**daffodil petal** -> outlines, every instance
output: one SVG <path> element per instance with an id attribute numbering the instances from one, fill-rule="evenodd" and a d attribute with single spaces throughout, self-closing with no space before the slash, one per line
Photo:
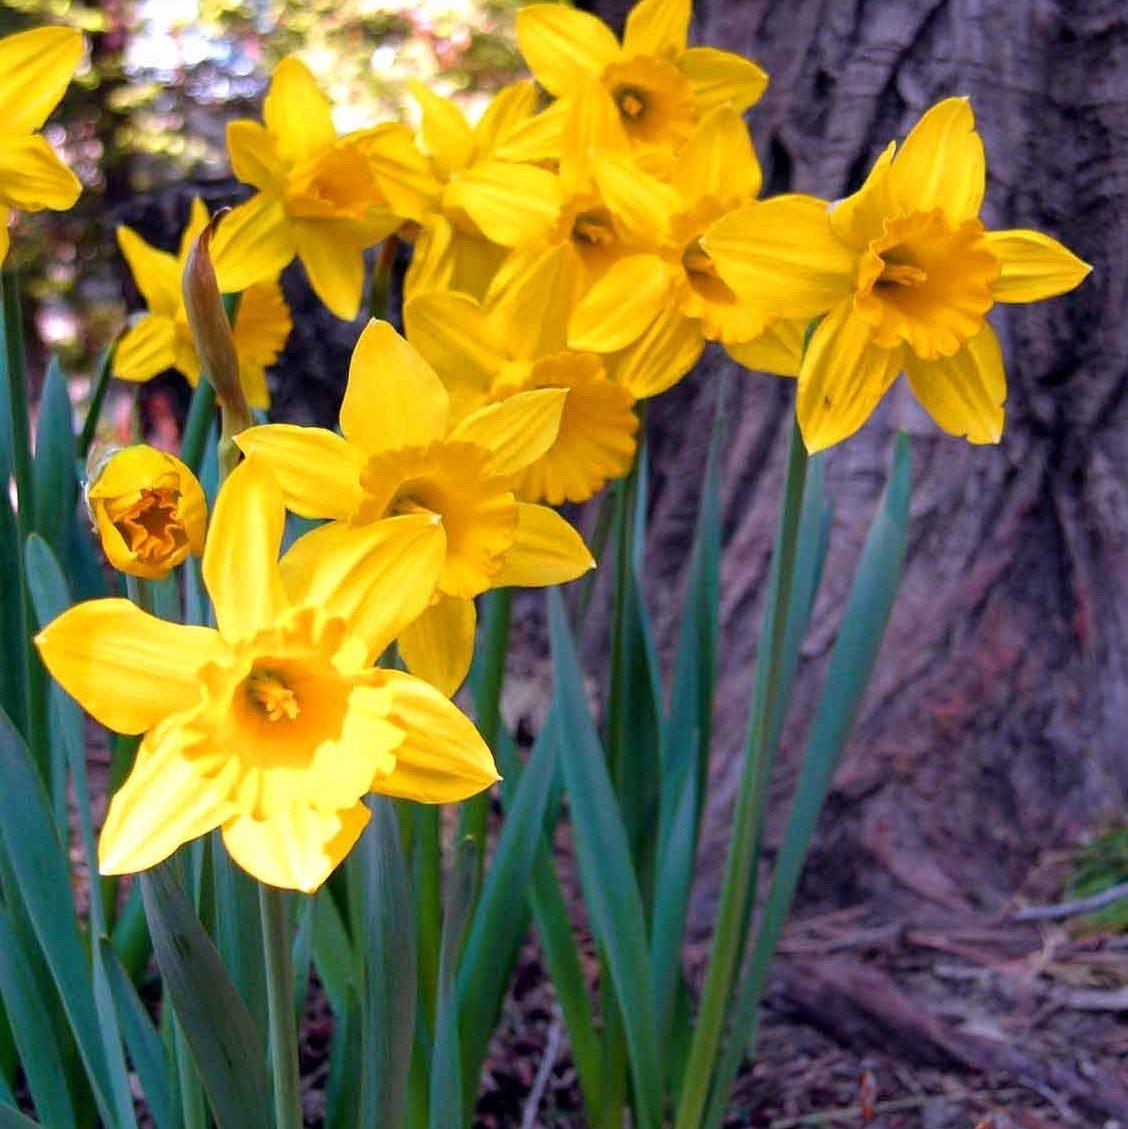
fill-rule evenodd
<path id="1" fill-rule="evenodd" d="M 623 40 L 623 50 L 625 55 L 677 56 L 685 50 L 692 9 L 691 0 L 639 0 L 630 11 L 627 16 Z"/>
<path id="2" fill-rule="evenodd" d="M 476 614 L 473 600 L 442 596 L 398 634 L 397 643 L 402 658 L 410 671 L 436 688 L 447 697 L 453 697 L 466 678 L 472 661 L 476 624 Z"/>
<path id="3" fill-rule="evenodd" d="M 9 35 L 0 40 L 0 120 L 6 133 L 17 134 L 39 129 L 62 98 L 84 53 L 83 34 L 71 27 L 49 26 Z"/>
<path id="4" fill-rule="evenodd" d="M 478 163 L 449 183 L 443 197 L 444 207 L 464 210 L 487 239 L 506 247 L 516 247 L 531 243 L 543 236 L 558 215 L 561 204 L 559 181 L 555 174 L 535 166 L 496 161 Z"/>
<path id="5" fill-rule="evenodd" d="M 176 364 L 176 325 L 170 317 L 153 315 L 144 315 L 124 333 L 118 342 L 113 355 L 113 375 L 120 379 L 135 382 L 146 382 Z"/>
<path id="6" fill-rule="evenodd" d="M 116 732 L 135 734 L 147 731 L 168 715 L 190 708 L 200 697 L 197 670 L 223 653 L 223 643 L 212 629 L 169 623 L 142 611 L 126 599 L 112 598 L 83 602 L 58 616 L 36 636 L 35 642 L 46 667 L 63 688 L 100 722 Z"/>
<path id="7" fill-rule="evenodd" d="M 857 256 L 834 236 L 830 227 L 826 202 L 810 196 L 788 195 L 748 204 L 723 217 L 710 227 L 701 241 L 721 278 L 741 299 L 784 318 L 803 319 L 821 315 L 852 291 Z"/>
<path id="8" fill-rule="evenodd" d="M 258 123 L 250 120 L 236 120 L 227 123 L 226 138 L 228 151 L 234 173 L 239 180 L 263 191 L 281 188 L 285 181 L 287 165 L 278 153 L 275 139 L 268 130 Z"/>
<path id="9" fill-rule="evenodd" d="M 702 121 L 682 150 L 672 171 L 672 182 L 687 203 L 693 204 L 706 195 L 721 200 L 740 202 L 757 197 L 761 187 L 762 173 L 752 145 L 747 126 L 739 113 L 726 104 L 712 112 Z"/>
<path id="10" fill-rule="evenodd" d="M 45 138 L 37 134 L 13 136 L 0 135 L 0 199 L 11 206 L 30 211 L 43 209 L 66 210 L 73 206 L 81 193 L 81 183 L 74 174 L 60 159 Z"/>
<path id="11" fill-rule="evenodd" d="M 311 287 L 326 307 L 337 317 L 350 322 L 357 317 L 364 285 L 364 271 L 363 248 L 350 242 L 342 224 L 331 220 L 303 220 L 294 224 L 296 252 L 304 267 Z"/>
<path id="12" fill-rule="evenodd" d="M 868 419 L 901 370 L 904 350 L 879 348 L 871 343 L 872 325 L 854 315 L 850 301 L 843 301 L 823 320 L 809 342 L 799 374 L 797 400 L 798 421 L 807 450 L 812 454 L 838 443 L 858 430 Z"/>
<path id="13" fill-rule="evenodd" d="M 529 503 L 518 503 L 519 518 L 515 541 L 505 556 L 501 571 L 494 581 L 494 587 L 537 587 L 562 583 L 575 579 L 597 566 L 596 562 L 579 533 L 560 515 L 546 506 Z"/>
<path id="14" fill-rule="evenodd" d="M 671 308 L 664 311 L 637 341 L 629 347 L 607 359 L 607 374 L 637 399 L 644 399 L 666 391 L 692 370 L 704 348 L 704 339 L 697 321 L 687 318 L 676 309 Z"/>
<path id="15" fill-rule="evenodd" d="M 411 259 L 404 281 L 404 296 L 406 301 L 427 293 L 452 289 L 456 263 L 455 233 L 451 224 L 445 217 L 437 214 L 430 217 L 413 243 Z"/>
<path id="16" fill-rule="evenodd" d="M 256 283 L 275 278 L 294 257 L 296 250 L 294 234 L 281 201 L 271 194 L 260 193 L 231 210 L 219 223 L 212 242 L 212 257 L 220 289 L 225 293 L 241 292 Z"/>
<path id="17" fill-rule="evenodd" d="M 279 153 L 292 162 L 301 162 L 316 155 L 336 143 L 337 135 L 332 119 L 331 104 L 307 66 L 293 55 L 280 61 L 274 70 L 263 108 L 263 116 L 266 126 L 276 138 Z"/>
<path id="18" fill-rule="evenodd" d="M 905 372 L 914 394 L 940 427 L 953 435 L 964 436 L 973 444 L 998 443 L 1003 434 L 1006 384 L 1002 354 L 995 331 L 987 324 L 981 332 L 971 339 L 953 356 L 933 361 L 924 361 L 905 349 Z"/>
<path id="19" fill-rule="evenodd" d="M 725 348 L 732 358 L 747 369 L 783 376 L 793 377 L 798 375 L 803 354 L 805 323 L 785 320 L 781 320 L 771 324 L 757 337 L 747 342 L 726 344 Z"/>
<path id="20" fill-rule="evenodd" d="M 494 149 L 503 144 L 532 118 L 536 111 L 537 94 L 535 85 L 530 79 L 513 83 L 505 87 L 494 96 L 473 129 L 473 134 L 479 155 L 492 156 Z"/>
<path id="21" fill-rule="evenodd" d="M 858 251 L 866 250 L 870 242 L 883 234 L 885 219 L 896 213 L 896 208 L 889 198 L 888 179 L 897 145 L 892 141 L 877 159 L 862 186 L 855 192 L 831 206 L 829 216 L 830 227 L 838 238 Z"/>
<path id="22" fill-rule="evenodd" d="M 504 161 L 522 163 L 537 163 L 560 159 L 564 130 L 571 99 L 555 100 L 543 110 L 510 129 L 504 136 L 498 138 L 491 152 L 493 158 Z"/>
<path id="23" fill-rule="evenodd" d="M 366 461 L 363 453 L 340 436 L 325 429 L 285 424 L 269 424 L 248 429 L 237 436 L 235 442 L 244 455 L 260 457 L 271 467 L 281 487 L 286 507 L 303 518 L 349 519 L 365 496 L 359 481 Z"/>
<path id="24" fill-rule="evenodd" d="M 152 246 L 129 227 L 119 226 L 116 232 L 118 245 L 131 271 L 134 281 L 150 312 L 174 316 L 182 304 L 181 291 L 181 268 L 175 256 Z"/>
<path id="25" fill-rule="evenodd" d="M 768 76 L 761 67 L 737 54 L 708 47 L 691 47 L 678 58 L 678 66 L 692 87 L 699 114 L 704 114 L 721 105 L 728 105 L 741 114 L 761 98 L 768 83 Z"/>
<path id="26" fill-rule="evenodd" d="M 190 746 L 201 738 L 187 723 L 183 714 L 171 717 L 147 735 L 142 743 L 129 777 L 112 799 L 99 841 L 99 869 L 102 874 L 136 873 L 160 863 L 182 845 L 220 826 L 233 812 L 223 780 L 202 775 L 192 760 Z"/>
<path id="27" fill-rule="evenodd" d="M 446 555 L 446 538 L 441 524 L 433 515 L 413 514 L 389 518 L 358 527 L 336 522 L 325 525 L 299 538 L 283 557 L 280 568 L 286 591 L 294 604 L 319 607 L 349 622 L 351 633 L 366 643 L 371 658 L 377 657 L 410 621 L 422 613 L 432 598 Z"/>
<path id="28" fill-rule="evenodd" d="M 600 152 L 591 156 L 591 172 L 604 202 L 612 214 L 616 225 L 630 242 L 639 246 L 657 248 L 669 230 L 672 217 L 681 207 L 680 197 L 674 189 L 642 171 L 628 153 Z"/>
<path id="29" fill-rule="evenodd" d="M 505 342 L 510 356 L 530 361 L 565 349 L 567 321 L 584 284 L 581 263 L 570 243 L 557 243 L 541 252 L 514 256 L 507 260 L 507 271 L 496 273 L 493 286 L 487 296 L 490 330 Z"/>
<path id="30" fill-rule="evenodd" d="M 364 804 L 359 803 L 350 808 L 331 813 L 321 812 L 310 806 L 295 804 L 282 809 L 265 820 L 257 820 L 249 816 L 237 816 L 224 824 L 222 834 L 225 846 L 236 863 L 259 881 L 278 888 L 296 890 L 309 894 L 316 892 L 357 842 L 371 816 Z"/>
<path id="31" fill-rule="evenodd" d="M 985 189 L 986 165 L 982 141 L 975 129 L 974 115 L 967 98 L 953 97 L 937 103 L 924 114 L 910 132 L 893 161 L 889 174 L 889 190 L 903 211 L 926 211 L 936 208 L 942 209 L 954 225 L 978 215 Z"/>
<path id="32" fill-rule="evenodd" d="M 533 3 L 519 8 L 517 14 L 517 38 L 520 51 L 538 82 L 554 95 L 561 97 L 574 92 L 588 78 L 598 76 L 620 53 L 619 44 L 609 27 L 592 14 L 556 3 Z"/>
<path id="33" fill-rule="evenodd" d="M 212 599 L 220 632 L 228 639 L 247 638 L 276 619 L 288 606 L 277 564 L 285 520 L 282 486 L 265 459 L 250 456 L 233 471 L 219 492 L 208 533 L 202 567 L 205 585 Z"/>
<path id="34" fill-rule="evenodd" d="M 623 116 L 609 89 L 603 82 L 591 79 L 575 94 L 555 105 L 565 111 L 558 149 L 561 187 L 565 196 L 584 195 L 591 191 L 592 157 L 595 153 L 610 152 L 630 155 L 631 143 L 623 124 Z"/>
<path id="35" fill-rule="evenodd" d="M 472 412 L 452 432 L 450 439 L 471 442 L 490 451 L 491 456 L 486 468 L 487 473 L 506 476 L 519 472 L 544 454 L 556 440 L 568 390 L 560 388 L 546 388 L 516 394 Z"/>
<path id="36" fill-rule="evenodd" d="M 445 436 L 450 401 L 442 382 L 416 349 L 386 322 L 371 320 L 362 332 L 351 358 L 347 385 L 340 413 L 341 428 L 350 441 L 369 454 L 415 445 L 423 446 Z"/>
<path id="37" fill-rule="evenodd" d="M 616 352 L 637 340 L 666 308 L 673 282 L 671 271 L 665 262 L 656 255 L 637 255 L 620 258 L 588 291 L 575 308 L 568 324 L 568 346 L 573 349 L 604 353 Z"/>
<path id="38" fill-rule="evenodd" d="M 474 134 L 462 111 L 454 102 L 435 93 L 425 84 L 417 80 L 409 80 L 408 87 L 420 108 L 422 115 L 419 132 L 425 147 L 447 175 L 464 169 L 474 158 L 476 147 Z"/>
<path id="39" fill-rule="evenodd" d="M 1001 273 L 991 287 L 995 300 L 1010 302 L 1029 302 L 1057 296 L 1073 289 L 1091 272 L 1091 267 L 1058 241 L 1037 231 L 1016 229 L 986 232 L 987 245 L 1000 261 Z"/>
<path id="40" fill-rule="evenodd" d="M 499 779 L 492 755 L 473 723 L 436 688 L 419 678 L 401 672 L 386 671 L 384 684 L 392 690 L 392 706 L 388 718 L 405 731 L 405 739 L 397 750 L 397 766 L 391 775 L 373 782 L 373 792 L 427 803 L 447 803 L 458 802 L 482 791 Z"/>
<path id="41" fill-rule="evenodd" d="M 452 416 L 457 420 L 481 403 L 507 361 L 503 337 L 495 332 L 480 304 L 468 296 L 452 291 L 438 291 L 417 296 L 406 302 L 404 320 L 407 336 L 422 356 L 440 375 L 450 395 Z"/>

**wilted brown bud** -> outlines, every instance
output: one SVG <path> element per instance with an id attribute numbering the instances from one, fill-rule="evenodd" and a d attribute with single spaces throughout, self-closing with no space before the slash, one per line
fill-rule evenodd
<path id="1" fill-rule="evenodd" d="M 253 422 L 240 379 L 238 362 L 232 330 L 223 302 L 210 254 L 210 244 L 217 223 L 225 212 L 218 212 L 197 237 L 185 263 L 182 286 L 186 313 L 201 364 L 202 376 L 214 387 L 222 415 L 221 470 L 225 475 L 239 458 L 232 441 L 234 436 L 251 426 Z"/>

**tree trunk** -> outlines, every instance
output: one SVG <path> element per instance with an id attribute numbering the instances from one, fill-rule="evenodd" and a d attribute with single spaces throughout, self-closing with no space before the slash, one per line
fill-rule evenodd
<path id="1" fill-rule="evenodd" d="M 803 191 L 835 199 L 856 188 L 886 141 L 901 137 L 926 107 L 949 93 L 970 94 L 988 154 L 989 180 L 984 219 L 991 228 L 1033 227 L 1058 237 L 1096 268 L 1077 293 L 1036 306 L 999 307 L 991 316 L 1004 344 L 1009 382 L 1006 434 L 1000 446 L 976 448 L 939 432 L 899 383 L 866 429 L 829 454 L 825 468 L 835 516 L 830 554 L 803 659 L 775 783 L 769 842 L 778 827 L 860 545 L 885 477 L 893 432 L 901 427 L 911 434 L 914 487 L 910 546 L 902 587 L 869 693 L 824 814 L 804 894 L 825 903 L 876 899 L 889 908 L 996 906 L 1013 892 L 1037 854 L 1123 811 L 1128 772 L 1123 733 L 1128 719 L 1128 498 L 1124 474 L 1128 445 L 1128 66 L 1128 17 L 1120 0 L 703 0 L 696 11 L 698 41 L 744 53 L 766 66 L 771 85 L 748 119 L 765 169 L 765 192 Z M 740 374 L 726 470 L 723 626 L 715 796 L 702 862 L 703 886 L 719 874 L 733 793 L 793 395 L 791 383 L 758 374 Z M 727 360 L 713 355 L 673 393 L 652 404 L 654 485 L 650 558 L 654 608 L 677 606 L 698 497 L 716 376 Z M 625 9 L 603 4 L 599 13 L 616 24 Z M 707 888 L 698 927 L 711 921 Z M 672 642 L 672 623 L 661 622 L 660 637 Z"/>

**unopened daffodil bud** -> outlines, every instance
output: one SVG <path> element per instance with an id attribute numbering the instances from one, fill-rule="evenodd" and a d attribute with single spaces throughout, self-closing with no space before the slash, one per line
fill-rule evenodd
<path id="1" fill-rule="evenodd" d="M 148 579 L 161 579 L 191 554 L 201 555 L 204 547 L 207 512 L 206 500 L 200 484 L 189 468 L 176 457 L 144 444 L 93 453 L 89 466 L 90 474 L 85 493 L 87 504 L 109 563 L 124 573 Z"/>
<path id="2" fill-rule="evenodd" d="M 234 436 L 251 426 L 253 422 L 240 378 L 238 359 L 230 321 L 217 280 L 209 248 L 216 225 L 223 212 L 213 217 L 197 238 L 185 262 L 182 279 L 182 290 L 186 314 L 202 369 L 202 375 L 214 388 L 221 411 L 221 429 L 219 453 L 221 477 L 225 477 L 238 461 L 239 453 L 233 443 Z"/>

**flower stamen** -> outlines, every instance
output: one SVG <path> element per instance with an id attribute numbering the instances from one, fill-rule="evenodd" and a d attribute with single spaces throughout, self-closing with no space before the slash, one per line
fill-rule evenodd
<path id="1" fill-rule="evenodd" d="M 635 87 L 621 87 L 615 94 L 615 101 L 621 113 L 632 122 L 641 118 L 647 109 L 647 103 L 641 91 Z"/>
<path id="2" fill-rule="evenodd" d="M 277 671 L 263 669 L 253 671 L 246 681 L 246 694 L 255 708 L 265 714 L 268 721 L 295 720 L 301 712 L 298 700 L 294 692 L 285 682 Z"/>

